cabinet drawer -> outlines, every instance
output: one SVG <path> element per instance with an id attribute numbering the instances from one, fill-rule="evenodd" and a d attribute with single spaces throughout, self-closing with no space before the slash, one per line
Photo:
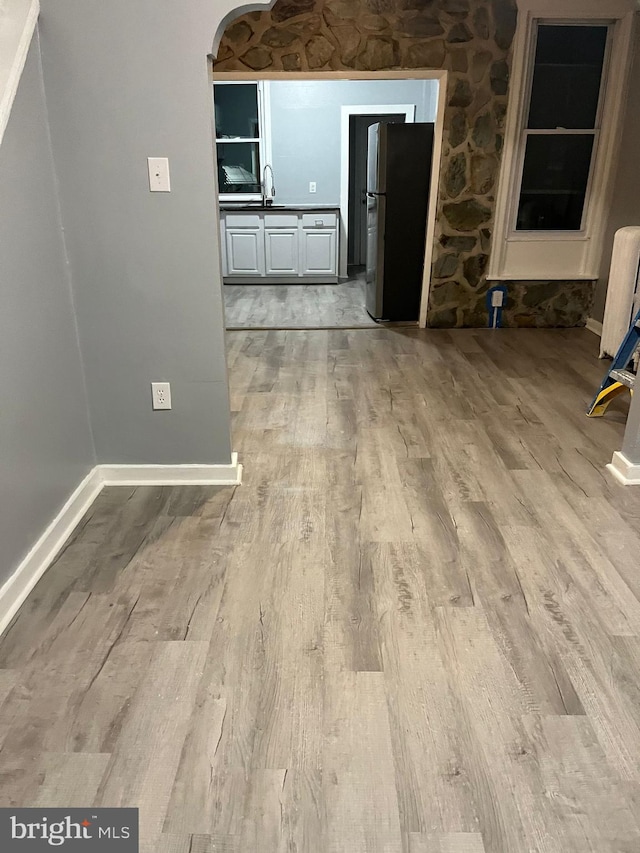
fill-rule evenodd
<path id="1" fill-rule="evenodd" d="M 264 218 L 265 228 L 295 228 L 298 224 L 298 215 L 294 213 L 265 213 Z"/>
<path id="2" fill-rule="evenodd" d="M 261 225 L 261 219 L 258 214 L 230 213 L 232 214 L 227 213 L 225 220 L 226 228 L 247 228 L 258 229 Z"/>
<path id="3" fill-rule="evenodd" d="M 337 221 L 337 215 L 334 213 L 319 212 L 317 213 L 311 213 L 303 214 L 302 219 L 302 224 L 304 228 L 331 228 L 336 227 Z"/>

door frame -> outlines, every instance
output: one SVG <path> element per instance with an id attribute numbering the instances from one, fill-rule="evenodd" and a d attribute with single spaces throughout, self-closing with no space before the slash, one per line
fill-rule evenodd
<path id="1" fill-rule="evenodd" d="M 437 80 L 439 84 L 436 114 L 431 181 L 429 197 L 429 212 L 426 231 L 425 254 L 420 311 L 418 324 L 421 329 L 426 327 L 427 312 L 431 279 L 431 267 L 432 263 L 443 144 L 445 108 L 449 74 L 447 70 L 394 70 L 370 72 L 354 71 L 295 72 L 268 72 L 264 71 L 242 72 L 233 71 L 215 72 L 211 61 L 211 81 L 252 80 L 312 80 L 316 81 L 329 80 Z M 215 190 L 215 214 L 219 227 L 219 201 L 217 184 Z M 213 136 L 214 156 L 216 141 L 214 132 Z M 373 109 L 373 105 L 368 105 L 368 109 Z"/>
<path id="2" fill-rule="evenodd" d="M 405 115 L 405 123 L 414 123 L 417 104 L 370 105 L 341 105 L 341 134 L 340 141 L 341 161 L 340 172 L 340 251 L 338 273 L 341 278 L 347 278 L 348 254 L 349 218 L 349 159 L 350 117 L 354 115 Z"/>

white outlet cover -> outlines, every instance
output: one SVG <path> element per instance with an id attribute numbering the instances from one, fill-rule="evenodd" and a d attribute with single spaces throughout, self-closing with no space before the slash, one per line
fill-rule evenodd
<path id="1" fill-rule="evenodd" d="M 316 193 L 316 182 L 310 182 L 309 185 L 309 192 L 312 193 Z"/>
<path id="2" fill-rule="evenodd" d="M 149 188 L 151 192 L 171 192 L 170 182 L 169 162 L 167 157 L 148 157 Z"/>
<path id="3" fill-rule="evenodd" d="M 171 390 L 169 382 L 151 382 L 152 398 L 152 406 L 154 410 L 169 410 L 172 408 L 171 399 Z"/>

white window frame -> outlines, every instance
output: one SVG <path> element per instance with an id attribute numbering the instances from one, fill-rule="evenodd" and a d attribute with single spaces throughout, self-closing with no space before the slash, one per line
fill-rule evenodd
<path id="1" fill-rule="evenodd" d="M 590 200 L 596 161 L 598 156 L 599 141 L 608 84 L 610 57 L 613 38 L 613 27 L 610 21 L 576 21 L 535 19 L 531 29 L 527 72 L 525 87 L 526 92 L 517 158 L 517 190 L 512 199 L 512 206 L 509 219 L 509 238 L 522 239 L 584 239 L 587 235 Z M 596 114 L 593 128 L 582 128 L 531 129 L 527 127 L 531 101 L 536 51 L 539 27 L 550 24 L 556 26 L 605 26 L 608 30 L 603 62 Z M 517 223 L 527 142 L 529 137 L 536 135 L 548 136 L 557 135 L 592 135 L 593 145 L 580 228 L 572 231 L 554 230 L 517 230 Z"/>
<path id="2" fill-rule="evenodd" d="M 494 240 L 487 278 L 495 280 L 593 280 L 598 278 L 606 220 L 610 204 L 619 144 L 619 125 L 623 114 L 627 83 L 633 18 L 633 3 L 629 0 L 520 0 L 517 32 L 515 39 L 503 156 L 496 202 Z M 515 227 L 521 187 L 526 137 L 533 132 L 527 126 L 538 24 L 565 24 L 608 25 L 610 29 L 605 56 L 591 167 L 580 231 L 517 231 Z"/>
<path id="3" fill-rule="evenodd" d="M 214 142 L 217 148 L 217 144 L 234 144 L 252 142 L 257 142 L 261 168 L 261 173 L 258 177 L 261 184 L 263 171 L 266 164 L 272 165 L 271 154 L 271 114 L 269 81 L 263 80 L 213 80 L 212 96 L 214 100 L 214 118 L 215 116 L 215 86 L 255 85 L 257 90 L 258 120 L 259 136 L 255 138 L 244 137 L 240 139 L 230 140 L 216 138 L 216 129 L 214 120 Z M 261 200 L 261 193 L 225 193 L 219 192 L 219 198 L 222 203 L 231 201 L 242 202 Z"/>

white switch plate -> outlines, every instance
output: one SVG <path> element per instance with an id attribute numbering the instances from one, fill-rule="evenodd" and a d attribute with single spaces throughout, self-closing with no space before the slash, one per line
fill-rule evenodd
<path id="1" fill-rule="evenodd" d="M 169 410 L 172 408 L 171 401 L 171 391 L 169 382 L 151 382 L 152 398 L 152 406 L 154 410 Z"/>
<path id="2" fill-rule="evenodd" d="M 148 157 L 149 184 L 151 192 L 170 192 L 170 183 L 169 162 L 167 157 Z"/>
<path id="3" fill-rule="evenodd" d="M 316 193 L 316 182 L 310 182 L 309 185 L 309 193 Z"/>

